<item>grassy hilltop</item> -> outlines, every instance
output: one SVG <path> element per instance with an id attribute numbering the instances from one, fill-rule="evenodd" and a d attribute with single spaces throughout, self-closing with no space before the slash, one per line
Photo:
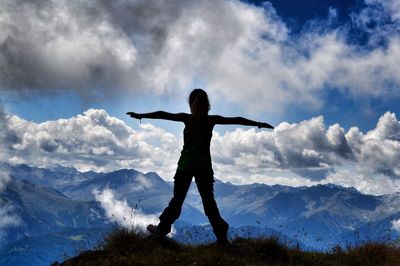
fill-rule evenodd
<path id="1" fill-rule="evenodd" d="M 294 248 L 290 248 L 278 243 L 277 239 L 272 238 L 252 239 L 236 238 L 231 244 L 224 246 L 219 246 L 215 244 L 195 245 L 182 245 L 170 239 L 156 239 L 140 234 L 119 229 L 108 236 L 104 247 L 91 251 L 86 251 L 77 256 L 62 263 L 56 263 L 52 265 L 75 265 L 148 265 L 319 265 L 375 265 L 400 265 L 400 248 L 392 245 L 376 243 L 366 243 L 357 247 L 350 247 L 345 250 L 338 248 L 326 253 L 318 252 L 307 252 Z"/>

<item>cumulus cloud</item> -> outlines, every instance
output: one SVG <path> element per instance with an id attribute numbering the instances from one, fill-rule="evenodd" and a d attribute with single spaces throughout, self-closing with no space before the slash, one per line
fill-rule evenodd
<path id="1" fill-rule="evenodd" d="M 107 14 L 95 5 L 91 6 L 90 3 L 62 1 L 43 1 L 39 3 L 30 1 L 1 1 L 1 28 L 0 41 L 1 47 L 0 68 L 2 70 L 0 75 L 2 87 L 17 89 L 77 89 L 83 91 L 90 91 L 97 87 L 103 87 L 110 90 L 111 86 L 123 87 L 128 85 L 130 79 L 135 79 L 134 74 L 129 71 L 136 66 L 136 50 L 127 36 L 119 29 L 113 26 Z"/>
<path id="2" fill-rule="evenodd" d="M 364 134 L 354 127 L 349 130 L 346 134 L 346 138 L 349 142 L 349 144 L 354 152 L 362 171 L 368 173 L 383 174 L 397 179 L 400 178 L 400 123 L 397 119 L 394 113 L 386 112 L 379 120 L 376 128 Z"/>
<path id="3" fill-rule="evenodd" d="M 44 167 L 53 166 L 58 164 L 75 167 L 81 170 L 89 170 L 104 171 L 125 168 L 134 168 L 146 171 L 153 171 L 157 169 L 163 169 L 163 173 L 171 175 L 179 153 L 180 141 L 174 135 L 152 125 L 142 123 L 140 131 L 135 131 L 129 127 L 121 120 L 110 116 L 103 110 L 90 109 L 80 115 L 67 119 L 62 119 L 40 123 L 29 122 L 14 115 L 5 115 L 6 126 L 17 135 L 18 143 L 3 136 L 1 141 L 3 148 L 0 157 L 1 161 L 6 161 L 10 163 L 26 163 Z"/>
<path id="4" fill-rule="evenodd" d="M 7 120 L 6 113 L 2 104 L 1 99 L 0 101 L 0 147 L 3 147 L 3 145 L 11 145 L 18 142 L 19 140 L 18 136 L 14 130 L 10 128 Z"/>
<path id="5" fill-rule="evenodd" d="M 312 179 L 320 180 L 325 178 L 328 173 L 332 171 L 332 166 L 341 165 L 345 162 L 354 160 L 353 152 L 346 140 L 344 130 L 337 124 L 333 125 L 326 129 L 324 124 L 323 117 L 320 116 L 297 124 L 282 123 L 276 127 L 274 131 L 257 131 L 254 129 L 244 130 L 239 128 L 232 132 L 228 132 L 221 136 L 218 134 L 214 134 L 213 153 L 215 162 L 225 166 L 235 165 L 255 173 L 259 173 L 264 172 L 268 169 L 289 169 L 293 172 L 302 176 Z"/>
<path id="6" fill-rule="evenodd" d="M 352 24 L 333 27 L 328 22 L 335 15 L 332 10 L 327 21 L 315 23 L 299 35 L 293 35 L 269 3 L 259 6 L 250 5 L 236 0 L 232 1 L 159 1 L 155 0 L 127 1 L 87 1 L 47 0 L 38 2 L 5 0 L 0 3 L 0 27 L 0 88 L 16 90 L 26 89 L 49 90 L 66 89 L 77 90 L 84 93 L 96 92 L 97 96 L 104 94 L 117 95 L 119 91 L 162 93 L 178 92 L 192 85 L 194 81 L 201 80 L 215 96 L 251 109 L 275 111 L 277 106 L 284 106 L 289 103 L 315 108 L 321 107 L 324 103 L 322 91 L 328 88 L 349 91 L 350 95 L 399 96 L 398 90 L 392 89 L 400 85 L 398 60 L 400 62 L 399 6 L 396 1 L 367 0 L 365 8 L 352 15 Z M 355 45 L 348 42 L 349 28 L 354 28 L 368 35 L 370 46 Z M 44 148 L 54 149 L 54 143 L 47 143 Z M 272 99 L 276 102 L 274 106 L 267 104 Z M 383 40 L 386 45 L 373 45 Z"/>
<path id="7" fill-rule="evenodd" d="M 139 209 L 135 209 L 129 206 L 125 199 L 121 200 L 117 199 L 112 190 L 107 188 L 100 191 L 98 190 L 93 190 L 96 200 L 100 202 L 103 208 L 105 209 L 107 217 L 113 222 L 117 223 L 121 226 L 130 230 L 139 230 L 143 232 L 146 232 L 147 225 L 152 224 L 158 224 L 158 217 L 155 215 L 151 215 L 145 214 Z"/>

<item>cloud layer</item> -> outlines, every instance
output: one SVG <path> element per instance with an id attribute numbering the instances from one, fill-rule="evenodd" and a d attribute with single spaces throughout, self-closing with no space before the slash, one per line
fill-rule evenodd
<path id="1" fill-rule="evenodd" d="M 142 0 L 138 1 L 85 1 L 47 0 L 38 2 L 6 0 L 0 3 L 0 89 L 23 90 L 57 90 L 61 89 L 76 90 L 85 94 L 95 94 L 97 98 L 103 95 L 117 95 L 121 92 L 167 94 L 185 90 L 198 80 L 207 86 L 215 96 L 240 105 L 248 109 L 276 111 L 276 107 L 294 104 L 315 108 L 323 107 L 325 91 L 329 88 L 356 96 L 365 95 L 379 97 L 399 97 L 400 80 L 399 76 L 400 46 L 400 8 L 396 1 L 372 0 L 365 1 L 366 7 L 353 13 L 348 23 L 339 26 L 334 23 L 336 14 L 333 9 L 325 20 L 314 21 L 298 35 L 291 34 L 290 30 L 267 1 L 263 6 L 249 5 L 239 1 L 177 1 Z M 355 32 L 365 41 L 356 43 L 350 41 Z M 277 103 L 273 106 L 266 104 L 272 99 Z"/>
<path id="2" fill-rule="evenodd" d="M 375 193 L 382 193 L 392 191 L 399 187 L 400 175 L 400 124 L 394 113 L 387 112 L 381 116 L 374 129 L 365 133 L 353 126 L 347 132 L 338 124 L 326 126 L 322 116 L 316 117 L 297 123 L 291 124 L 284 122 L 277 126 L 274 131 L 239 128 L 222 134 L 214 132 L 211 149 L 216 176 L 221 179 L 244 183 L 255 182 L 280 182 L 291 184 L 313 184 L 317 182 L 331 182 L 354 186 L 364 191 Z M 3 115 L 3 127 L 14 134 L 13 139 L 2 133 L 0 141 L 0 160 L 12 163 L 24 163 L 46 167 L 56 165 L 71 166 L 83 170 L 108 171 L 123 168 L 133 168 L 143 171 L 156 171 L 169 180 L 173 175 L 182 145 L 182 136 L 176 136 L 151 124 L 142 123 L 137 131 L 127 126 L 122 120 L 109 116 L 104 110 L 90 109 L 80 115 L 66 119 L 36 123 L 30 122 L 13 115 Z"/>

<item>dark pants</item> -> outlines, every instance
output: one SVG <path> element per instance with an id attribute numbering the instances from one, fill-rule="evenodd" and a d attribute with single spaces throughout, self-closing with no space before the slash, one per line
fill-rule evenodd
<path id="1" fill-rule="evenodd" d="M 218 242 L 227 242 L 227 233 L 229 226 L 227 222 L 221 217 L 214 197 L 213 184 L 214 180 L 212 175 L 208 174 L 199 174 L 188 171 L 180 171 L 178 170 L 175 175 L 174 180 L 174 187 L 173 196 L 168 206 L 159 217 L 160 221 L 158 228 L 162 234 L 168 234 L 171 230 L 171 226 L 180 215 L 182 206 L 193 177 L 194 176 L 200 196 L 201 196 L 205 213 L 209 220 L 215 234 Z"/>

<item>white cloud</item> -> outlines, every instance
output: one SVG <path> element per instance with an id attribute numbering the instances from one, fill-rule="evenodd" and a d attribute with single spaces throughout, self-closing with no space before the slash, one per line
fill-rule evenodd
<path id="1" fill-rule="evenodd" d="M 392 221 L 392 228 L 400 233 L 400 219 L 398 220 L 396 220 Z"/>
<path id="2" fill-rule="evenodd" d="M 101 191 L 97 190 L 93 190 L 96 200 L 100 202 L 103 208 L 105 209 L 107 217 L 113 222 L 117 223 L 121 226 L 126 228 L 130 230 L 139 230 L 143 232 L 146 232 L 147 225 L 152 224 L 158 224 L 158 217 L 155 215 L 151 215 L 145 214 L 139 209 L 135 209 L 129 206 L 125 199 L 121 200 L 117 199 L 112 190 L 107 188 Z"/>
<path id="3" fill-rule="evenodd" d="M 400 96 L 398 90 L 392 89 L 399 86 L 400 36 L 398 30 L 400 8 L 396 1 L 366 0 L 367 7 L 353 15 L 353 24 L 377 42 L 384 38 L 386 45 L 373 45 L 367 48 L 347 43 L 348 25 L 342 25 L 332 29 L 328 24 L 334 15 L 333 9 L 327 22 L 321 22 L 295 36 L 291 35 L 290 30 L 279 17 L 271 5 L 265 4 L 259 7 L 238 1 L 216 1 L 206 0 L 190 2 L 174 1 L 111 1 L 97 0 L 93 2 L 84 1 L 48 0 L 39 2 L 6 0 L 1 2 L 0 26 L 2 30 L 0 34 L 0 82 L 1 88 L 24 89 L 76 89 L 83 93 L 96 93 L 95 99 L 104 94 L 117 95 L 119 91 L 142 92 L 157 94 L 186 91 L 197 80 L 201 80 L 216 98 L 236 103 L 244 108 L 274 112 L 281 111 L 290 104 L 318 108 L 324 105 L 323 91 L 327 88 L 344 90 L 357 97 L 361 95 L 373 95 L 377 97 Z M 56 144 L 44 141 L 43 148 L 54 149 Z M 378 22 L 376 28 L 367 27 L 371 18 Z M 385 21 L 388 14 L 394 19 L 391 23 Z M 377 8 L 377 3 L 381 3 L 384 8 Z M 108 152 L 100 149 L 99 154 Z"/>
<path id="4" fill-rule="evenodd" d="M 136 178 L 136 182 L 134 186 L 133 185 L 130 192 L 137 192 L 145 190 L 147 190 L 153 187 L 153 183 L 144 176 L 145 175 L 139 174 Z"/>

